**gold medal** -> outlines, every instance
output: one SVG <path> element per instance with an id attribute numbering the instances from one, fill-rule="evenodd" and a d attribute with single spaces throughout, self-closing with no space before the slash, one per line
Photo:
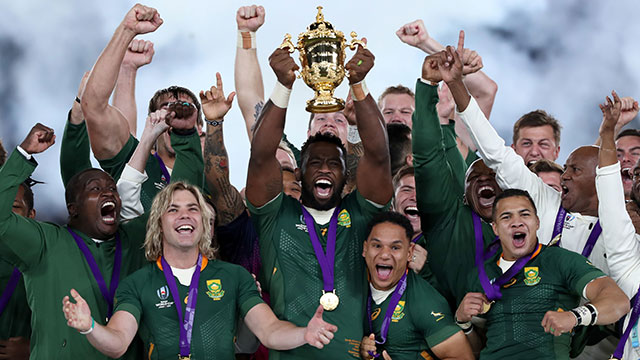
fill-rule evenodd
<path id="1" fill-rule="evenodd" d="M 320 299 L 320 303 L 325 311 L 332 311 L 336 309 L 339 304 L 339 299 L 337 295 L 335 294 L 335 290 L 332 292 L 327 292 L 323 290 L 323 294 Z"/>
<path id="2" fill-rule="evenodd" d="M 493 301 L 489 303 L 483 302 L 482 306 L 482 310 L 481 310 L 480 314 L 484 314 L 488 312 L 490 310 L 491 306 L 493 303 Z"/>

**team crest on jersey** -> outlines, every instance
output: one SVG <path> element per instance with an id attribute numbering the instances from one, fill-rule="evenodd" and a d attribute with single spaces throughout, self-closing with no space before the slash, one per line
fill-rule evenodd
<path id="1" fill-rule="evenodd" d="M 398 304 L 394 310 L 391 320 L 393 321 L 391 322 L 397 322 L 402 319 L 405 315 L 404 311 L 405 307 L 405 301 L 399 301 Z"/>
<path id="2" fill-rule="evenodd" d="M 539 272 L 538 267 L 525 267 L 524 270 L 525 279 L 524 280 L 525 285 L 529 286 L 533 286 L 539 283 L 541 279 L 539 275 Z"/>
<path id="3" fill-rule="evenodd" d="M 349 228 L 351 225 L 351 220 L 350 215 L 346 209 L 344 209 L 339 213 L 338 218 L 338 225 Z"/>
<path id="4" fill-rule="evenodd" d="M 225 291 L 223 290 L 222 289 L 221 280 L 219 279 L 215 279 L 211 280 L 207 280 L 206 285 L 207 283 L 207 287 L 209 290 L 206 294 L 211 298 L 216 301 L 221 299 L 224 295 Z"/>
<path id="5" fill-rule="evenodd" d="M 444 319 L 445 315 L 439 312 L 437 312 L 431 311 L 431 315 L 435 317 L 436 318 L 436 322 L 440 321 L 440 320 Z"/>

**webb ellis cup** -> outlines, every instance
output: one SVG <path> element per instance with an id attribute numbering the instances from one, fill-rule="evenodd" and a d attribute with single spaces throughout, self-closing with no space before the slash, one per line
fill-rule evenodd
<path id="1" fill-rule="evenodd" d="M 334 29 L 330 23 L 324 20 L 321 6 L 317 6 L 318 11 L 315 22 L 309 25 L 306 32 L 300 33 L 297 46 L 292 43 L 290 34 L 286 34 L 280 48 L 287 49 L 292 53 L 297 49 L 300 55 L 301 68 L 300 75 L 306 84 L 315 91 L 315 97 L 307 102 L 306 111 L 314 113 L 323 113 L 341 111 L 345 105 L 344 100 L 333 96 L 334 89 L 342 82 L 345 75 L 345 49 L 347 45 L 351 50 L 355 50 L 358 44 L 365 47 L 364 43 L 358 39 L 356 32 L 351 32 L 351 41 L 348 45 L 342 32 Z"/>

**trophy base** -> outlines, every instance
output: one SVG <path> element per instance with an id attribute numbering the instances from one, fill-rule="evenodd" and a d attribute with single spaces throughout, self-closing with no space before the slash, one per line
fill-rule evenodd
<path id="1" fill-rule="evenodd" d="M 312 113 L 328 113 L 340 111 L 344 109 L 345 105 L 344 100 L 336 98 L 331 97 L 325 100 L 326 99 L 315 98 L 307 101 L 306 111 Z"/>

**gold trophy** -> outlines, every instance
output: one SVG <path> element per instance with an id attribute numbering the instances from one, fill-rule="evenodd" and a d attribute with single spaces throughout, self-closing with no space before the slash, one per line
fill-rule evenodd
<path id="1" fill-rule="evenodd" d="M 366 48 L 364 42 L 358 40 L 356 32 L 351 32 L 351 41 L 348 45 L 342 32 L 334 29 L 330 23 L 324 20 L 322 12 L 322 6 L 317 6 L 318 11 L 315 22 L 309 25 L 306 32 L 300 33 L 297 46 L 292 43 L 290 34 L 285 34 L 285 39 L 279 48 L 284 49 L 288 48 L 291 53 L 298 49 L 300 56 L 301 68 L 300 75 L 306 84 L 315 91 L 315 97 L 307 102 L 306 111 L 314 113 L 323 113 L 341 111 L 345 105 L 344 100 L 333 96 L 334 89 L 339 86 L 346 74 L 344 66 L 345 58 L 345 47 L 349 46 L 350 50 L 355 50 L 358 44 Z"/>

